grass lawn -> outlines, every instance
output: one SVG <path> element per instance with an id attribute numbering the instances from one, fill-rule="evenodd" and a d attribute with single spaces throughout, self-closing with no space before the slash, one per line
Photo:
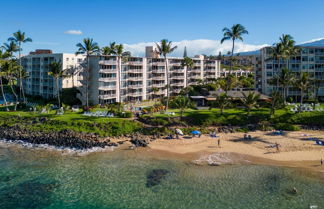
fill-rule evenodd
<path id="1" fill-rule="evenodd" d="M 42 114 L 27 112 L 20 111 L 14 112 L 6 112 L 0 111 L 0 125 L 5 124 L 11 126 L 16 125 L 33 130 L 41 131 L 46 132 L 56 130 L 54 131 L 59 131 L 67 129 L 76 131 L 80 132 L 91 133 L 96 133 L 102 136 L 118 136 L 132 133 L 141 130 L 141 125 L 137 122 L 129 119 L 117 118 L 91 117 L 84 116 L 80 113 L 67 112 L 63 115 L 56 115 L 54 110 L 47 114 Z M 42 118 L 46 118 L 46 120 L 42 120 Z"/>

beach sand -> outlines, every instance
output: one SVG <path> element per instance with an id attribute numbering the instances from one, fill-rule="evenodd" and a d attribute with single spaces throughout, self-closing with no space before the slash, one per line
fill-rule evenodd
<path id="1" fill-rule="evenodd" d="M 154 141 L 149 144 L 150 150 L 147 151 L 161 156 L 176 157 L 194 161 L 206 161 L 214 159 L 224 164 L 231 159 L 231 162 L 244 162 L 273 165 L 281 165 L 291 167 L 296 167 L 307 168 L 318 171 L 324 176 L 324 165 L 320 166 L 320 160 L 324 158 L 324 146 L 316 145 L 315 141 L 308 139 L 314 137 L 324 140 L 324 131 L 307 131 L 285 132 L 281 135 L 273 135 L 272 132 L 257 131 L 246 133 L 252 136 L 252 140 L 244 140 L 244 133 L 220 133 L 217 138 L 213 138 L 207 135 L 202 135 L 200 138 L 196 137 L 192 138 L 184 137 L 180 139 L 166 140 L 168 139 L 159 139 Z M 275 146 L 274 146 L 277 142 L 280 146 L 279 153 Z M 218 140 L 220 140 L 220 147 L 218 147 Z"/>

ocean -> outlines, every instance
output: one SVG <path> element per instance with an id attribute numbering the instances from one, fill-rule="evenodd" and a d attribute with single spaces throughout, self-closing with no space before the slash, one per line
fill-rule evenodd
<path id="1" fill-rule="evenodd" d="M 164 158 L 157 158 L 143 152 L 124 150 L 119 150 L 103 152 L 95 152 L 85 155 L 76 155 L 69 153 L 61 153 L 56 151 L 16 146 L 0 146 L 0 209 L 24 208 L 61 209 L 69 208 L 84 209 L 94 208 L 103 209 L 212 209 L 245 209 L 283 209 L 324 208 L 324 181 L 302 170 L 282 167 L 245 164 L 214 166 L 198 165 L 178 159 Z M 297 195 L 292 191 L 293 187 L 297 189 Z"/>

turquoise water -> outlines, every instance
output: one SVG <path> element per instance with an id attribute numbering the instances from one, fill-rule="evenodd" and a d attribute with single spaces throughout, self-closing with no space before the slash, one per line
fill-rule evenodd
<path id="1" fill-rule="evenodd" d="M 137 209 L 172 208 L 176 209 L 239 208 L 268 208 L 297 209 L 308 208 L 312 205 L 316 205 L 320 208 L 324 208 L 324 183 L 318 179 L 309 177 L 298 170 L 267 166 L 247 165 L 239 165 L 214 167 L 208 166 L 199 166 L 176 160 L 160 160 L 145 156 L 141 153 L 132 151 L 118 151 L 102 153 L 93 153 L 86 156 L 72 156 L 62 155 L 54 152 L 12 147 L 0 147 L 0 208 L 42 208 L 51 209 L 78 208 Z M 153 169 L 165 169 L 169 171 L 159 184 L 151 187 L 147 187 L 147 175 Z M 290 191 L 295 186 L 299 191 L 298 195 L 291 194 Z"/>

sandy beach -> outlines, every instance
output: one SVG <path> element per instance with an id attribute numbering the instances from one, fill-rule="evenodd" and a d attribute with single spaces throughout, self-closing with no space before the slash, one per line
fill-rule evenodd
<path id="1" fill-rule="evenodd" d="M 316 145 L 315 141 L 308 139 L 314 137 L 324 140 L 324 131 L 307 131 L 285 132 L 281 135 L 274 135 L 270 132 L 257 131 L 246 133 L 251 136 L 252 140 L 244 140 L 244 133 L 220 133 L 217 138 L 213 138 L 207 135 L 203 135 L 199 138 L 197 137 L 191 138 L 185 137 L 181 137 L 181 139 L 165 140 L 167 139 L 159 139 L 152 142 L 149 145 L 153 152 L 166 152 L 172 155 L 182 156 L 192 160 L 207 157 L 213 155 L 217 158 L 220 154 L 224 158 L 231 158 L 240 160 L 265 164 L 282 165 L 293 167 L 304 167 L 314 169 L 324 173 L 324 165 L 320 166 L 320 160 L 324 158 L 324 146 Z M 278 153 L 274 143 L 279 143 L 280 148 Z M 218 145 L 218 140 L 220 140 L 220 148 Z"/>

